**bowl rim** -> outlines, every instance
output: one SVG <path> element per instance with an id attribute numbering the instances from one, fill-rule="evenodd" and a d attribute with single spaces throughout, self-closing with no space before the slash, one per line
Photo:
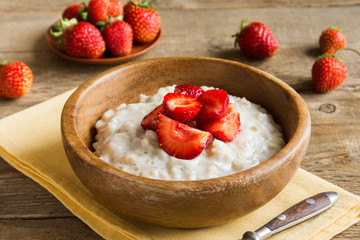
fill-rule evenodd
<path id="1" fill-rule="evenodd" d="M 71 95 L 66 102 L 63 109 L 61 117 L 61 128 L 63 140 L 71 147 L 73 152 L 82 160 L 94 167 L 118 178 L 121 178 L 159 189 L 179 191 L 189 191 L 189 189 L 209 188 L 224 189 L 224 185 L 230 186 L 232 183 L 239 182 L 243 185 L 249 185 L 259 181 L 264 176 L 270 177 L 278 166 L 282 164 L 288 164 L 289 162 L 284 163 L 283 161 L 289 160 L 292 155 L 295 155 L 297 149 L 309 140 L 311 129 L 311 121 L 309 111 L 305 102 L 299 94 L 285 82 L 270 74 L 254 67 L 238 62 L 216 58 L 206 57 L 165 57 L 163 58 L 157 58 L 141 60 L 128 63 L 115 67 L 109 69 L 91 78 L 79 86 Z M 163 61 L 170 61 L 174 61 L 178 60 L 193 61 L 199 60 L 204 61 L 216 62 L 224 64 L 228 64 L 246 69 L 257 73 L 276 83 L 293 98 L 297 108 L 298 114 L 298 124 L 293 135 L 281 150 L 275 155 L 261 163 L 249 169 L 228 175 L 215 178 L 196 180 L 173 180 L 153 179 L 135 175 L 121 170 L 103 161 L 92 152 L 79 137 L 75 127 L 74 114 L 76 110 L 76 104 L 88 90 L 88 87 L 96 83 L 101 83 L 101 79 L 105 76 L 123 68 L 131 67 L 138 64 Z M 64 125 L 65 116 L 72 116 L 72 124 Z M 70 141 L 69 136 L 76 136 L 76 140 L 74 138 Z"/>

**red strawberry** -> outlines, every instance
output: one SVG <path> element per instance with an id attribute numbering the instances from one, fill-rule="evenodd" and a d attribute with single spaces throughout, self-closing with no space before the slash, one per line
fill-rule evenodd
<path id="1" fill-rule="evenodd" d="M 168 154 L 177 158 L 184 159 L 192 159 L 198 156 L 202 151 L 206 147 L 210 141 L 212 137 L 211 133 L 199 130 L 186 125 L 176 121 L 162 114 L 158 117 L 157 134 L 160 145 Z"/>
<path id="2" fill-rule="evenodd" d="M 29 92 L 31 88 L 33 81 L 33 76 L 32 72 L 28 66 L 21 62 L 16 62 L 8 63 L 4 61 L 0 66 L 0 97 L 9 98 L 18 98 L 23 96 Z"/>
<path id="3" fill-rule="evenodd" d="M 85 20 L 82 14 L 85 10 L 85 6 L 81 4 L 75 4 L 70 6 L 65 9 L 62 15 L 62 18 L 67 18 L 69 20 L 73 18 L 76 18 L 79 22 Z"/>
<path id="4" fill-rule="evenodd" d="M 116 0 L 90 0 L 90 1 L 88 5 L 88 18 L 90 22 L 96 25 L 101 25 L 101 24 L 106 22 L 107 21 L 109 16 L 115 18 L 121 15 L 123 11 L 122 5 L 120 1 Z"/>
<path id="5" fill-rule="evenodd" d="M 127 23 L 123 21 L 116 21 L 108 25 L 106 25 L 102 32 L 102 35 L 106 43 L 107 49 L 115 56 L 120 56 L 129 55 L 132 49 L 133 45 L 133 32 L 131 26 Z"/>
<path id="6" fill-rule="evenodd" d="M 234 36 L 236 37 L 235 44 L 237 42 L 240 48 L 246 56 L 256 58 L 264 58 L 271 57 L 275 55 L 279 48 L 279 44 L 272 32 L 270 28 L 262 23 L 258 22 L 253 22 L 246 26 L 248 20 L 242 20 L 239 33 L 238 31 Z"/>
<path id="7" fill-rule="evenodd" d="M 147 43 L 153 41 L 157 35 L 159 31 L 160 27 L 160 18 L 157 12 L 153 10 L 151 4 L 149 5 L 148 1 L 143 1 L 139 3 L 136 1 L 131 1 L 125 5 L 124 10 L 124 17 L 125 21 L 129 23 L 132 27 L 134 32 L 134 40 L 138 43 Z"/>
<path id="8" fill-rule="evenodd" d="M 175 93 L 179 93 L 192 96 L 196 98 L 197 98 L 204 93 L 204 90 L 199 87 L 195 85 L 189 84 L 184 84 L 176 86 L 174 91 Z"/>
<path id="9" fill-rule="evenodd" d="M 199 124 L 201 129 L 205 131 L 210 132 L 216 138 L 223 141 L 228 142 L 232 142 L 235 137 L 239 131 L 240 125 L 240 115 L 236 108 L 236 104 L 231 103 L 229 104 L 228 105 L 227 110 L 224 115 L 220 119 L 213 121 L 201 121 Z"/>
<path id="10" fill-rule="evenodd" d="M 195 118 L 200 111 L 202 106 L 201 104 L 195 97 L 178 93 L 169 93 L 165 95 L 163 102 L 163 107 L 165 111 L 166 115 L 182 123 L 186 123 Z"/>
<path id="11" fill-rule="evenodd" d="M 219 89 L 211 89 L 213 90 L 208 90 L 201 95 L 198 99 L 202 105 L 202 108 L 198 116 L 199 119 L 218 119 L 222 117 L 226 111 L 229 102 L 229 98 L 227 92 L 223 90 Z"/>
<path id="12" fill-rule="evenodd" d="M 108 7 L 108 14 L 111 16 L 116 18 L 116 17 L 120 16 L 123 12 L 123 7 L 122 3 L 118 0 L 110 0 L 110 3 Z"/>
<path id="13" fill-rule="evenodd" d="M 316 91 L 323 92 L 327 92 L 332 90 L 338 87 L 345 79 L 347 75 L 347 67 L 343 64 L 341 60 L 332 55 L 325 54 L 317 59 L 314 64 L 312 68 L 312 80 L 313 86 Z"/>
<path id="14" fill-rule="evenodd" d="M 105 50 L 105 42 L 99 30 L 95 26 L 88 22 L 83 22 L 77 23 L 77 19 L 71 19 L 69 22 L 65 19 L 61 19 L 60 22 L 61 26 L 53 25 L 53 29 L 54 27 L 57 32 L 51 31 L 52 36 L 59 38 L 59 43 L 63 43 L 63 48 L 67 54 L 74 57 L 87 58 L 98 58 L 102 56 Z"/>
<path id="15" fill-rule="evenodd" d="M 344 35 L 341 31 L 341 30 L 335 27 L 331 27 L 322 32 L 322 33 L 319 39 L 319 42 L 322 53 L 333 54 L 338 50 L 344 48 L 346 44 L 346 39 Z"/>
<path id="16" fill-rule="evenodd" d="M 147 130 L 154 130 L 154 132 L 157 128 L 157 123 L 159 115 L 165 113 L 164 109 L 162 104 L 157 107 L 151 112 L 144 117 L 141 123 L 142 128 L 146 131 Z"/>

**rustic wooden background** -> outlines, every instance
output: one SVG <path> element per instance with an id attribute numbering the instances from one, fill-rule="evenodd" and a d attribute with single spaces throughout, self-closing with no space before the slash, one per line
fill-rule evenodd
<path id="1" fill-rule="evenodd" d="M 313 91 L 311 85 L 311 68 L 314 61 L 320 53 L 318 47 L 318 37 L 323 30 L 330 26 L 336 26 L 342 29 L 347 37 L 347 46 L 360 50 L 360 0 L 314 0 L 310 1 L 264 0 L 245 1 L 185 0 L 181 1 L 169 0 L 153 1 L 162 19 L 163 38 L 152 51 L 137 59 L 177 56 L 203 56 L 221 58 L 242 62 L 269 72 L 291 85 L 305 100 L 312 116 L 312 135 L 308 151 L 302 165 L 303 168 L 355 194 L 360 195 L 360 111 L 358 106 L 360 98 L 360 57 L 351 52 L 342 52 L 341 56 L 348 68 L 348 76 L 345 82 L 335 91 L 325 94 L 320 94 Z M 45 42 L 45 30 L 58 18 L 65 7 L 79 2 L 42 0 L 0 0 L 0 59 L 24 61 L 33 71 L 34 82 L 31 92 L 23 98 L 16 100 L 0 99 L 0 118 L 4 117 L 53 97 L 77 86 L 93 76 L 116 65 L 100 66 L 85 65 L 66 61 L 55 55 L 50 51 Z M 98 235 L 72 214 L 56 199 L 42 187 L 13 168 L 1 159 L 0 164 L 0 239 L 101 239 Z M 231 36 L 237 31 L 242 18 L 252 21 L 261 21 L 270 27 L 280 43 L 280 50 L 274 58 L 263 60 L 247 59 L 239 50 L 234 48 Z M 337 236 L 333 239 L 360 239 L 360 224 L 358 223 Z"/>

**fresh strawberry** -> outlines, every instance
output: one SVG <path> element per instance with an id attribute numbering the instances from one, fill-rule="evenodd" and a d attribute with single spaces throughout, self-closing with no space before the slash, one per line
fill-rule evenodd
<path id="1" fill-rule="evenodd" d="M 85 12 L 85 8 L 84 4 L 75 4 L 66 8 L 62 14 L 62 18 L 66 18 L 69 20 L 73 18 L 76 18 L 80 23 L 80 21 L 84 21 L 85 15 L 82 14 Z"/>
<path id="2" fill-rule="evenodd" d="M 105 26 L 102 32 L 102 35 L 106 43 L 107 49 L 115 56 L 122 56 L 129 55 L 132 49 L 133 45 L 133 32 L 131 26 L 127 23 L 123 21 L 116 21 L 106 26 Z"/>
<path id="3" fill-rule="evenodd" d="M 168 154 L 177 158 L 184 159 L 192 159 L 198 156 L 208 144 L 212 137 L 211 133 L 200 130 L 181 123 L 166 116 L 162 114 L 158 117 L 157 134 L 158 140 L 161 146 Z"/>
<path id="4" fill-rule="evenodd" d="M 78 23 L 74 18 L 69 21 L 66 19 L 60 19 L 60 25 L 62 26 L 52 25 L 55 31 L 51 31 L 52 36 L 58 39 L 59 43 L 61 43 L 64 50 L 67 54 L 74 57 L 85 58 L 98 58 L 102 56 L 105 50 L 105 42 L 99 30 L 95 26 L 88 22 L 82 22 Z"/>
<path id="5" fill-rule="evenodd" d="M 28 66 L 21 62 L 15 62 L 9 63 L 5 61 L 0 65 L 0 97 L 9 98 L 18 98 L 23 96 L 29 92 L 31 88 L 33 81 L 33 76 L 32 72 Z"/>
<path id="6" fill-rule="evenodd" d="M 104 23 L 108 20 L 109 16 L 115 18 L 121 15 L 123 11 L 123 8 L 121 2 L 117 0 L 90 0 L 89 4 L 88 5 L 88 17 L 89 21 L 95 25 L 100 25 Z"/>
<path id="7" fill-rule="evenodd" d="M 203 94 L 204 92 L 204 90 L 199 87 L 195 85 L 189 84 L 184 84 L 176 86 L 174 91 L 175 93 L 179 93 L 192 96 L 196 98 L 197 98 Z"/>
<path id="8" fill-rule="evenodd" d="M 262 23 L 258 22 L 253 22 L 246 26 L 248 20 L 242 20 L 240 28 L 240 31 L 236 33 L 233 37 L 236 37 L 235 46 L 237 41 L 240 48 L 246 56 L 256 58 L 265 58 L 274 56 L 277 52 L 279 48 L 279 44 L 274 35 L 269 27 Z"/>
<path id="9" fill-rule="evenodd" d="M 211 133 L 216 138 L 225 142 L 229 142 L 233 141 L 233 140 L 239 131 L 240 125 L 241 124 L 240 119 L 240 115 L 236 108 L 236 104 L 231 103 L 229 104 L 228 105 L 227 110 L 224 115 L 220 119 L 212 121 L 200 121 L 199 126 L 200 124 L 200 129 Z"/>
<path id="10" fill-rule="evenodd" d="M 123 7 L 122 3 L 118 0 L 110 0 L 110 3 L 108 7 L 108 14 L 113 17 L 116 18 L 120 16 L 123 12 Z"/>
<path id="11" fill-rule="evenodd" d="M 322 53 L 333 54 L 338 50 L 344 48 L 346 44 L 346 39 L 344 35 L 341 30 L 335 27 L 330 27 L 322 32 L 321 36 L 320 34 L 319 42 Z"/>
<path id="12" fill-rule="evenodd" d="M 325 54 L 317 59 L 314 64 L 312 68 L 312 80 L 313 86 L 316 91 L 323 92 L 327 92 L 332 90 L 338 87 L 345 79 L 347 75 L 347 69 L 344 63 L 338 58 L 332 55 Z"/>
<path id="13" fill-rule="evenodd" d="M 138 4 L 137 1 L 131 1 L 125 5 L 124 10 L 124 17 L 125 21 L 129 23 L 132 27 L 134 32 L 134 40 L 138 43 L 147 43 L 153 41 L 157 35 L 159 31 L 160 27 L 160 18 L 157 12 L 152 8 L 151 4 L 147 1 L 142 1 Z"/>
<path id="14" fill-rule="evenodd" d="M 195 97 L 178 93 L 169 93 L 165 95 L 163 102 L 163 106 L 166 115 L 182 123 L 186 123 L 195 118 L 200 111 L 202 106 L 201 104 Z"/>
<path id="15" fill-rule="evenodd" d="M 154 130 L 154 132 L 157 128 L 157 124 L 158 118 L 160 114 L 164 114 L 165 112 L 163 108 L 163 105 L 161 104 L 148 114 L 144 117 L 141 123 L 142 128 L 146 131 L 147 130 Z"/>
<path id="16" fill-rule="evenodd" d="M 212 119 L 212 120 L 221 118 L 224 114 L 226 111 L 229 102 L 229 98 L 227 92 L 223 90 L 219 89 L 212 89 L 204 92 L 198 99 L 202 105 L 202 108 L 198 115 L 199 120 L 200 119 Z"/>

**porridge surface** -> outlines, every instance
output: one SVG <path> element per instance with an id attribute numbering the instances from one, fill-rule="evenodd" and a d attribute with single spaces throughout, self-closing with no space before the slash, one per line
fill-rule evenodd
<path id="1" fill-rule="evenodd" d="M 174 86 L 159 88 L 157 93 L 151 96 L 140 95 L 140 102 L 132 104 L 122 104 L 114 110 L 108 110 L 96 124 L 97 131 L 96 142 L 94 143 L 95 153 L 104 161 L 124 171 L 137 175 L 155 179 L 174 180 L 196 180 L 214 178 L 231 174 L 242 171 L 257 165 L 276 154 L 285 144 L 280 128 L 273 120 L 272 116 L 263 108 L 245 99 L 229 95 L 229 102 L 235 103 L 240 115 L 241 124 L 240 132 L 232 142 L 225 142 L 215 139 L 207 146 L 199 156 L 191 160 L 184 160 L 169 156 L 160 146 L 155 131 L 150 130 L 144 131 L 140 124 L 144 116 L 150 112 L 161 103 L 166 93 L 174 91 Z M 206 90 L 211 88 L 201 87 Z"/>

